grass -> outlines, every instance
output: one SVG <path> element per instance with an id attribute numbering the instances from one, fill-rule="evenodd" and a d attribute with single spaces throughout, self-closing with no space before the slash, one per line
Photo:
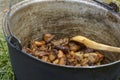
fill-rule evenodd
<path id="1" fill-rule="evenodd" d="M 0 80 L 14 80 L 14 78 L 11 66 L 9 58 L 8 52 L 7 48 L 8 50 L 7 45 L 7 44 L 5 40 L 3 35 L 0 35 Z"/>

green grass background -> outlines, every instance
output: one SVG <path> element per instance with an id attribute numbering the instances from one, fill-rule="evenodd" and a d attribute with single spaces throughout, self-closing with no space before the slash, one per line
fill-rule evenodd
<path id="1" fill-rule="evenodd" d="M 14 80 L 14 78 L 11 66 L 8 53 L 7 46 L 6 42 L 3 35 L 1 33 L 0 38 L 0 80 Z"/>
<path id="2" fill-rule="evenodd" d="M 8 52 L 8 48 L 3 34 L 2 31 L 1 26 L 0 28 L 0 80 L 14 80 L 14 76 L 12 71 L 11 64 L 9 58 L 10 60 Z M 120 7 L 120 0 L 100 0 L 103 1 L 107 1 L 107 3 L 111 1 L 116 2 Z M 0 25 L 1 25 L 1 24 L 0 23 Z"/>

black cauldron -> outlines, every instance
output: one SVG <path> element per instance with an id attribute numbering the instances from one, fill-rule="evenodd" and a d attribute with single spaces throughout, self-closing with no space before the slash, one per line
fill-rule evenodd
<path id="1" fill-rule="evenodd" d="M 59 32 L 64 34 L 58 35 L 58 37 L 81 35 L 82 35 L 87 37 L 95 41 L 106 44 L 114 46 L 120 47 L 120 19 L 119 15 L 115 12 L 114 12 L 108 9 L 111 9 L 107 7 L 107 9 L 98 4 L 93 1 L 79 0 L 25 0 L 17 4 L 12 7 L 12 11 L 10 15 L 11 30 L 16 37 L 21 41 L 21 46 L 25 46 L 28 41 L 34 39 L 39 38 L 37 37 L 41 38 L 42 34 L 54 32 L 54 33 Z M 17 48 L 11 42 L 9 31 L 7 25 L 7 14 L 6 14 L 3 20 L 3 28 L 8 45 L 11 63 L 17 80 L 116 80 L 120 74 L 120 54 L 116 53 L 104 53 L 105 57 L 106 57 L 103 65 L 97 66 L 83 67 L 63 66 L 55 65 L 48 63 L 42 61 L 28 54 Z"/>

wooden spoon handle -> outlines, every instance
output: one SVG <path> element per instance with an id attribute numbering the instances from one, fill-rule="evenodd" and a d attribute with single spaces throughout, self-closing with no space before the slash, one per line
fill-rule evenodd
<path id="1" fill-rule="evenodd" d="M 113 52 L 120 52 L 120 48 L 106 45 L 99 43 L 98 43 L 87 38 L 82 36 L 74 36 L 76 37 L 72 37 L 71 40 L 81 43 L 90 48 L 98 50 L 101 50 Z"/>

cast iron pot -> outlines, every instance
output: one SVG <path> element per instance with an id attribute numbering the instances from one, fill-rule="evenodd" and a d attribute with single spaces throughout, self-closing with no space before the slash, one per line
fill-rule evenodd
<path id="1" fill-rule="evenodd" d="M 26 46 L 29 41 L 33 39 L 40 38 L 41 38 L 44 33 L 58 33 L 60 34 L 55 34 L 59 37 L 69 37 L 77 35 L 82 35 L 87 37 L 95 41 L 106 44 L 114 46 L 120 47 L 120 18 L 118 14 L 103 7 L 102 6 L 90 1 L 80 0 L 57 0 L 59 1 L 53 0 L 26 0 L 17 4 L 12 7 L 12 11 L 10 16 L 11 30 L 16 37 L 21 41 L 21 46 Z M 11 43 L 10 36 L 9 31 L 7 25 L 7 14 L 6 14 L 3 20 L 3 28 L 8 45 L 9 49 L 10 58 L 13 69 L 16 76 L 17 80 L 116 80 L 120 74 L 120 54 L 116 53 L 103 52 L 105 56 L 105 59 L 103 65 L 97 66 L 84 67 L 62 66 L 52 64 L 44 62 L 28 54 L 17 48 Z"/>

